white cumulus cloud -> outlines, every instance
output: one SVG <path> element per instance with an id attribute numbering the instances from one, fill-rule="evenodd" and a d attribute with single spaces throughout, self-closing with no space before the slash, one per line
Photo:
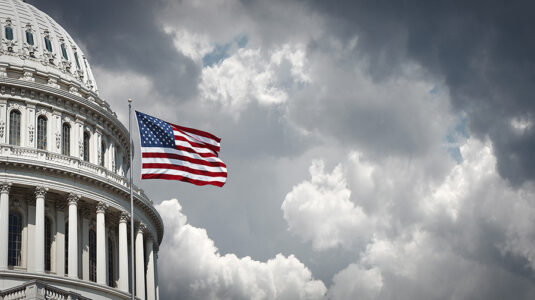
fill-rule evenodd
<path id="1" fill-rule="evenodd" d="M 314 248 L 321 250 L 335 247 L 339 245 L 349 247 L 358 239 L 364 239 L 368 237 L 372 224 L 362 209 L 354 204 L 350 199 L 351 192 L 347 186 L 347 182 L 341 165 L 336 166 L 331 173 L 325 173 L 324 168 L 324 163 L 321 159 L 312 162 L 310 169 L 311 180 L 302 182 L 297 185 L 287 194 L 281 207 L 289 230 L 306 241 L 311 241 Z"/>
<path id="2" fill-rule="evenodd" d="M 159 266 L 160 278 L 166 278 L 164 290 L 167 294 L 162 298 L 208 299 L 322 299 L 327 291 L 323 282 L 313 279 L 310 270 L 293 255 L 287 256 L 280 254 L 265 262 L 257 261 L 249 257 L 240 258 L 233 254 L 221 255 L 214 243 L 208 236 L 205 229 L 192 226 L 187 223 L 187 218 L 182 212 L 178 200 L 172 199 L 163 202 L 156 207 L 161 215 L 166 227 L 166 232 L 159 256 Z"/>

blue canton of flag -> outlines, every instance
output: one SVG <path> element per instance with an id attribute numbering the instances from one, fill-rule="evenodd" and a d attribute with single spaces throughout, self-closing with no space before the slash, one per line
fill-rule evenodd
<path id="1" fill-rule="evenodd" d="M 139 128 L 140 132 L 141 146 L 144 147 L 164 147 L 175 148 L 175 143 L 173 129 L 170 124 L 154 117 L 141 113 L 136 111 Z"/>

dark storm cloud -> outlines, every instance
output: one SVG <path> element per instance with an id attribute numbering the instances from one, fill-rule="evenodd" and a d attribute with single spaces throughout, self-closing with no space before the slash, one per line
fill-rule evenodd
<path id="1" fill-rule="evenodd" d="M 378 81 L 398 72 L 401 65 L 407 61 L 416 61 L 440 78 L 444 79 L 449 88 L 454 108 L 467 113 L 471 132 L 480 137 L 490 136 L 497 154 L 500 174 L 516 184 L 535 178 L 535 160 L 531 158 L 535 150 L 535 132 L 532 126 L 520 134 L 513 132 L 510 123 L 515 118 L 532 122 L 535 109 L 533 98 L 535 91 L 535 40 L 532 35 L 535 24 L 535 3 L 530 1 L 426 1 L 409 0 L 405 1 L 318 1 L 309 3 L 315 9 L 327 15 L 332 29 L 348 39 L 358 36 L 358 46 L 356 52 L 370 61 L 369 70 Z"/>
<path id="2" fill-rule="evenodd" d="M 162 1 L 143 1 L 139 0 L 131 1 L 108 1 L 104 0 L 88 1 L 78 1 L 66 6 L 64 1 L 58 0 L 51 1 L 28 1 L 51 16 L 71 34 L 75 40 L 82 41 L 91 64 L 100 66 L 115 71 L 131 71 L 145 75 L 153 82 L 157 91 L 165 94 L 174 95 L 174 99 L 187 99 L 196 93 L 197 84 L 200 72 L 199 66 L 176 50 L 173 44 L 173 37 L 165 33 L 161 27 L 156 16 L 157 10 L 163 7 Z"/>

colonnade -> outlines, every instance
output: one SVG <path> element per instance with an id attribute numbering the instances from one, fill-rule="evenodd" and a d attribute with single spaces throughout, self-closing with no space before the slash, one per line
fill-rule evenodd
<path id="1" fill-rule="evenodd" d="M 144 240 L 144 234 L 147 228 L 143 223 L 139 223 L 136 230 L 134 243 L 135 251 L 135 266 L 131 273 L 135 275 L 135 287 L 131 288 L 140 299 L 154 300 L 158 299 L 158 289 L 156 269 L 157 252 L 155 252 L 153 242 L 150 237 Z M 27 251 L 28 261 L 32 261 L 34 273 L 45 273 L 45 199 L 48 188 L 39 185 L 35 190 L 35 224 L 33 237 L 28 235 L 28 239 L 33 239 L 33 251 Z M 68 211 L 68 239 L 67 252 L 68 256 L 67 277 L 79 280 L 79 236 L 78 204 L 81 196 L 71 193 L 67 195 Z M 99 202 L 96 206 L 96 284 L 107 285 L 108 281 L 108 259 L 106 225 L 106 218 L 108 207 L 105 203 Z M 128 228 L 129 214 L 125 211 L 121 211 L 118 226 L 118 273 L 117 288 L 125 292 L 129 293 L 129 281 Z M 11 183 L 0 183 L 0 270 L 8 269 L 9 229 L 9 192 L 11 187 Z M 56 275 L 65 277 L 65 235 L 58 234 L 56 252 Z M 65 214 L 63 209 L 56 209 L 56 232 L 65 234 Z M 88 222 L 86 218 L 82 218 L 82 236 L 88 233 Z M 81 279 L 89 281 L 89 271 L 85 267 Z M 89 245 L 87 236 L 82 237 L 82 245 Z M 29 205 L 29 213 L 34 214 L 30 211 L 33 205 Z M 86 261 L 89 257 L 82 257 Z"/>

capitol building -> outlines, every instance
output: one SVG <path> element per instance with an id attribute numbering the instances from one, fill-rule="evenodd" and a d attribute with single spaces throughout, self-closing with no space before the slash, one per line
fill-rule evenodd
<path id="1" fill-rule="evenodd" d="M 0 0 L 0 265 L 0 299 L 130 299 L 133 293 L 137 299 L 159 299 L 157 268 L 158 248 L 162 240 L 164 229 L 162 221 L 152 202 L 140 188 L 133 187 L 135 215 L 130 217 L 130 189 L 126 174 L 130 167 L 130 147 L 128 131 L 107 103 L 99 97 L 97 84 L 85 55 L 66 30 L 46 14 L 21 0 Z M 135 265 L 131 266 L 130 247 L 134 247 Z M 130 222 L 134 223 L 134 240 L 130 240 Z"/>

